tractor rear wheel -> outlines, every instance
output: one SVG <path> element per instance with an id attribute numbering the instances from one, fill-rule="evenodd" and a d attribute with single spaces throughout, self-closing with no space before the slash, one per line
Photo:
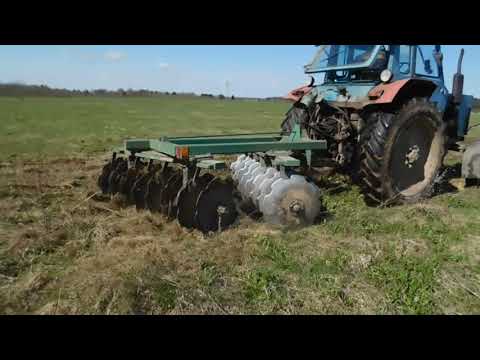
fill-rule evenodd
<path id="1" fill-rule="evenodd" d="M 360 169 L 361 186 L 366 200 L 370 205 L 404 203 L 413 203 L 430 196 L 441 168 L 446 151 L 445 126 L 441 116 L 434 105 L 425 99 L 412 99 L 397 114 L 383 113 L 377 113 L 375 122 L 370 128 L 370 133 L 360 145 L 362 154 Z"/>

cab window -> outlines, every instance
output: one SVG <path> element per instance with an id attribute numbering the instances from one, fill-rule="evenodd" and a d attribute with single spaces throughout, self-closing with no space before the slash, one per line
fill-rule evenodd
<path id="1" fill-rule="evenodd" d="M 438 72 L 438 68 L 437 64 L 435 60 L 435 54 L 436 52 L 435 45 L 418 45 L 416 51 L 416 62 L 415 73 L 420 76 L 437 77 L 439 76 Z"/>
<path id="2" fill-rule="evenodd" d="M 411 46 L 409 45 L 400 45 L 399 47 L 398 62 L 399 72 L 404 75 L 406 75 L 410 74 L 410 68 L 411 50 Z"/>

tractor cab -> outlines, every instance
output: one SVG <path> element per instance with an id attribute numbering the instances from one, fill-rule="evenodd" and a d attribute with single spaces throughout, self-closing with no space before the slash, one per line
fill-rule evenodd
<path id="1" fill-rule="evenodd" d="M 441 49 L 439 45 L 321 45 L 311 62 L 305 66 L 305 74 L 312 74 L 325 73 L 324 84 L 370 83 L 373 85 L 408 78 L 424 78 L 434 82 L 439 85 L 443 84 L 443 73 Z"/>
<path id="2" fill-rule="evenodd" d="M 461 72 L 462 54 L 459 59 L 458 70 L 454 77 L 451 94 L 444 84 L 443 57 L 440 45 L 320 45 L 311 63 L 304 67 L 304 72 L 312 78 L 310 84 L 296 89 L 289 93 L 286 98 L 302 104 L 307 107 L 311 104 L 323 102 L 339 107 L 358 111 L 374 106 L 389 106 L 398 107 L 413 98 L 424 98 L 436 106 L 437 110 L 445 116 L 452 137 L 455 141 L 462 140 L 468 130 L 468 121 L 472 98 L 463 94 L 463 76 Z M 316 82 L 319 74 L 323 74 L 323 81 Z"/>
<path id="3" fill-rule="evenodd" d="M 311 63 L 305 66 L 305 72 L 308 74 L 325 73 L 325 83 L 336 83 L 359 82 L 377 82 L 380 80 L 379 76 L 382 70 L 386 69 L 388 64 L 388 54 L 384 46 L 380 45 L 321 45 Z"/>

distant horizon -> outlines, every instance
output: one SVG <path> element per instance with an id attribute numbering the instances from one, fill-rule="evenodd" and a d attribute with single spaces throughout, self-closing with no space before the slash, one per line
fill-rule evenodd
<path id="1" fill-rule="evenodd" d="M 119 88 L 146 89 L 165 92 L 215 93 L 230 96 L 260 98 L 286 96 L 289 91 L 306 83 L 307 79 L 302 67 L 313 58 L 316 50 L 313 45 L 160 45 L 156 46 L 130 45 L 121 46 L 87 45 L 0 45 L 0 80 L 5 83 L 14 82 L 24 82 L 28 84 L 45 84 L 53 88 L 76 89 L 102 89 L 115 90 Z M 451 90 L 452 79 L 455 72 L 460 48 L 465 47 L 463 70 L 465 77 L 465 93 L 480 97 L 480 71 L 476 65 L 480 57 L 480 45 L 443 45 L 442 50 L 444 55 L 444 70 L 446 87 Z"/>
<path id="2" fill-rule="evenodd" d="M 117 89 L 97 88 L 62 88 L 54 87 L 48 84 L 44 83 L 28 83 L 20 81 L 4 82 L 0 80 L 0 85 L 16 85 L 28 87 L 39 87 L 44 86 L 52 90 L 58 90 L 60 91 L 65 90 L 71 92 L 76 91 L 83 92 L 87 91 L 90 92 L 104 90 L 109 92 L 128 91 L 132 91 L 137 92 L 142 91 L 155 92 L 164 94 L 168 93 L 171 94 L 173 93 L 187 95 L 194 95 L 199 96 L 204 95 L 223 96 L 228 97 L 222 93 L 200 93 L 192 91 L 188 92 L 169 90 L 157 90 L 146 88 L 123 88 L 121 87 Z M 228 98 L 232 96 L 236 98 L 253 98 L 260 99 L 277 98 L 281 99 L 285 96 L 268 96 L 264 97 L 244 96 L 238 96 L 232 93 Z"/>

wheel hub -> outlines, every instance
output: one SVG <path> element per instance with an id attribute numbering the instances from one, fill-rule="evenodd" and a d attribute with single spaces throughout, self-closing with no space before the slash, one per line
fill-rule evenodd
<path id="1" fill-rule="evenodd" d="M 412 168 L 414 163 L 420 158 L 420 149 L 417 145 L 413 145 L 415 146 L 410 147 L 408 152 L 405 156 L 405 165 L 409 166 L 408 167 L 408 168 Z"/>
<path id="2" fill-rule="evenodd" d="M 290 205 L 289 207 L 291 211 L 295 214 L 297 214 L 301 213 L 304 209 L 304 204 L 299 201 L 293 201 Z"/>
<path id="3" fill-rule="evenodd" d="M 219 216 L 221 216 L 228 213 L 228 209 L 224 206 L 218 206 L 217 208 L 217 212 Z"/>

